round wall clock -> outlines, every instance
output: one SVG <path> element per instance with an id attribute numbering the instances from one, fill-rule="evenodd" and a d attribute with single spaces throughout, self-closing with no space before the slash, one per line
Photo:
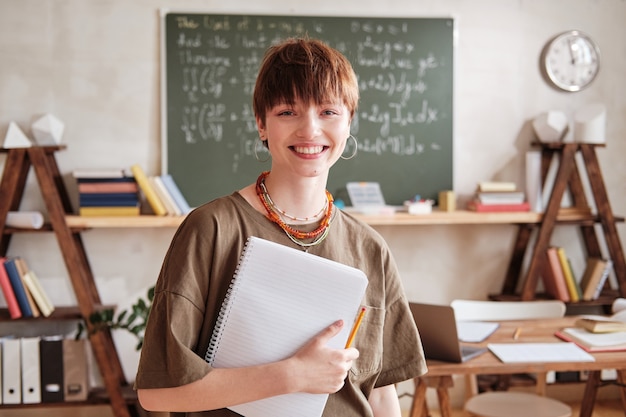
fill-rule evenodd
<path id="1" fill-rule="evenodd" d="M 562 91 L 575 92 L 586 88 L 597 76 L 600 66 L 600 54 L 598 46 L 589 36 L 577 30 L 571 30 L 558 34 L 547 42 L 542 51 L 540 59 L 541 72 L 547 82 L 553 87 Z"/>

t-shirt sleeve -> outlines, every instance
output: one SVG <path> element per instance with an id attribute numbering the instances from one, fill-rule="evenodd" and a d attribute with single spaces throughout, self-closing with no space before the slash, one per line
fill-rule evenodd
<path id="1" fill-rule="evenodd" d="M 385 261 L 386 269 L 386 289 L 387 303 L 384 322 L 383 341 L 383 363 L 382 370 L 376 382 L 376 388 L 404 381 L 425 374 L 427 369 L 420 337 L 408 304 L 395 262 L 389 252 Z"/>

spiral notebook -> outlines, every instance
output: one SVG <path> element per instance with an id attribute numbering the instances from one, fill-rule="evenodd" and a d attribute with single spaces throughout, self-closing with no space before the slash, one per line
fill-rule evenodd
<path id="1" fill-rule="evenodd" d="M 367 278 L 363 272 L 353 267 L 256 237 L 249 237 L 219 315 L 205 358 L 215 368 L 243 367 L 278 361 L 289 357 L 313 337 L 338 319 L 343 319 L 344 325 L 340 333 L 331 339 L 327 345 L 336 348 L 343 348 L 359 309 L 367 284 Z M 232 410 L 247 417 L 320 417 L 329 395 L 321 394 L 293 393 L 228 407 Z"/>

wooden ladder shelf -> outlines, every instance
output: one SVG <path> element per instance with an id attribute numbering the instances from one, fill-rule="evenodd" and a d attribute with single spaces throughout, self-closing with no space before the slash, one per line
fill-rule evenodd
<path id="1" fill-rule="evenodd" d="M 62 146 L 54 146 L 4 149 L 0 150 L 7 153 L 4 170 L 0 184 L 0 228 L 2 232 L 0 240 L 0 254 L 5 257 L 13 234 L 19 230 L 6 227 L 6 216 L 8 212 L 19 210 L 29 170 L 33 166 L 47 211 L 50 225 L 45 225 L 44 230 L 53 230 L 61 251 L 78 304 L 79 312 L 89 329 L 91 325 L 88 318 L 102 305 L 81 236 L 80 231 L 71 229 L 66 222 L 65 216 L 73 213 L 69 197 L 55 159 L 55 152 L 66 148 Z M 139 416 L 134 400 L 126 400 L 123 394 L 124 388 L 128 386 L 121 365 L 110 331 L 98 331 L 88 335 L 96 361 L 103 378 L 109 402 L 116 417 Z M 69 402 L 62 405 L 74 405 Z"/>
<path id="2" fill-rule="evenodd" d="M 581 220 L 566 222 L 579 226 L 586 252 L 589 257 L 603 257 L 595 227 L 595 223 L 601 223 L 606 246 L 613 263 L 613 268 L 618 285 L 619 296 L 626 297 L 626 263 L 615 222 L 624 220 L 615 217 L 611 208 L 595 150 L 601 144 L 556 142 L 539 144 L 542 148 L 541 179 L 545 186 L 551 162 L 556 154 L 558 161 L 558 167 L 551 194 L 542 219 L 538 225 L 520 224 L 511 259 L 501 294 L 492 298 L 504 299 L 519 298 L 523 300 L 531 300 L 535 298 L 538 282 L 554 228 L 558 223 L 557 218 L 565 191 L 569 188 L 573 207 L 589 211 L 589 206 L 576 160 L 576 153 L 581 152 L 597 213 Z M 532 232 L 538 226 L 538 231 L 525 277 L 522 281 L 519 295 L 516 295 L 524 258 L 530 244 Z M 617 296 L 609 294 L 609 298 Z"/>

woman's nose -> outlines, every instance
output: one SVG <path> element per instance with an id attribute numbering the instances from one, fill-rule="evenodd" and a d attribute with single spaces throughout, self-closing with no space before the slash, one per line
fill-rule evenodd
<path id="1" fill-rule="evenodd" d="M 299 124 L 297 134 L 301 137 L 307 139 L 315 137 L 319 135 L 321 131 L 319 121 L 317 114 L 313 114 L 310 112 L 308 112 L 302 116 Z"/>

